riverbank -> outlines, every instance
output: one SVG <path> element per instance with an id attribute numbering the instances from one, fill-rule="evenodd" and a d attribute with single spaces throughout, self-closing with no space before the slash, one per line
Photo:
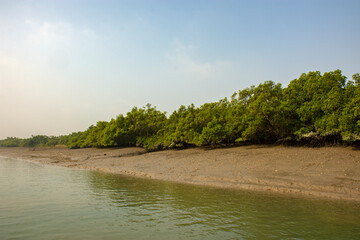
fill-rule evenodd
<path id="1" fill-rule="evenodd" d="M 169 150 L 157 152 L 147 152 L 141 148 L 101 149 L 36 148 L 0 148 L 0 156 L 22 159 L 30 161 L 67 167 L 73 167 L 119 174 L 170 181 L 226 188 L 275 192 L 340 199 L 352 200 L 360 202 L 360 150 L 350 147 L 328 147 L 316 148 L 253 145 L 218 149 L 207 149 L 197 148 L 182 150 Z"/>

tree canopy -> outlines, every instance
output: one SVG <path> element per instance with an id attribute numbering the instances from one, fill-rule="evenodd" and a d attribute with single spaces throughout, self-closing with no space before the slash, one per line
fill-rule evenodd
<path id="1" fill-rule="evenodd" d="M 53 137 L 39 135 L 26 139 L 10 137 L 0 141 L 0 146 L 9 147 L 23 146 L 27 147 L 65 145 L 71 148 L 140 146 L 152 150 L 190 146 L 227 145 L 245 141 L 256 143 L 271 143 L 288 140 L 299 143 L 311 136 L 323 137 L 339 142 L 351 143 L 360 140 L 360 77 L 359 73 L 353 75 L 352 81 L 348 79 L 338 70 L 322 74 L 317 71 L 302 74 L 299 78 L 292 80 L 286 88 L 272 81 L 267 81 L 256 86 L 252 86 L 234 93 L 229 100 L 225 98 L 213 103 L 206 103 L 198 107 L 193 105 L 181 106 L 169 116 L 149 104 L 141 108 L 135 107 L 125 115 L 121 114 L 108 122 L 100 121 L 95 125 L 91 125 L 87 130 L 63 136 Z"/>

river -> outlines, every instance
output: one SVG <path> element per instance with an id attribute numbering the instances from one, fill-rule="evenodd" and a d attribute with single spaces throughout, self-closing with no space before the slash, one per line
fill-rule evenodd
<path id="1" fill-rule="evenodd" d="M 165 239 L 360 239 L 360 205 L 355 203 L 330 200 L 293 197 L 288 196 L 195 186 L 155 180 L 140 179 L 84 170 L 64 168 L 0 157 L 0 239 Z"/>

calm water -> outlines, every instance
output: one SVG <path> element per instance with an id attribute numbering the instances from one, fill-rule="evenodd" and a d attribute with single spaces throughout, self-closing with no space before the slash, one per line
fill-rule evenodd
<path id="1" fill-rule="evenodd" d="M 23 161 L 0 158 L 0 239 L 218 239 L 360 239 L 360 207 L 354 204 L 331 201 L 304 199 L 210 188 L 164 182 L 160 181 L 137 179 L 93 172 L 34 164 Z"/>

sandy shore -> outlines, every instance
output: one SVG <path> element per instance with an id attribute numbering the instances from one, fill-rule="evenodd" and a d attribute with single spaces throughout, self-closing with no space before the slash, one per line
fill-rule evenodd
<path id="1" fill-rule="evenodd" d="M 15 158 L 68 167 L 73 167 L 127 175 L 193 184 L 240 189 L 278 192 L 305 195 L 360 201 L 360 150 L 350 147 L 334 147 L 312 148 L 273 146 L 243 146 L 237 147 L 211 150 L 198 148 L 183 150 L 170 150 L 147 153 L 140 148 L 104 149 L 82 149 L 72 150 L 65 148 L 38 148 L 34 149 L 22 148 L 0 148 L 0 156 Z"/>

